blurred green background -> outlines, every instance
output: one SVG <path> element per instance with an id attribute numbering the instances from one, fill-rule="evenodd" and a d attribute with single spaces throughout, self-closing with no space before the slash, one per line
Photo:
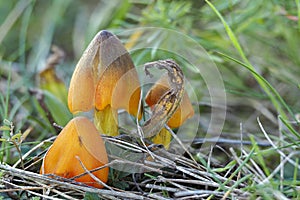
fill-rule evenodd
<path id="1" fill-rule="evenodd" d="M 260 132 L 255 118 L 260 117 L 267 129 L 273 131 L 278 130 L 277 111 L 272 103 L 248 70 L 216 53 L 221 52 L 237 59 L 241 60 L 239 53 L 234 47 L 217 15 L 213 11 L 204 1 L 189 0 L 185 1 L 119 1 L 115 0 L 105 1 L 75 1 L 65 0 L 41 1 L 27 0 L 15 1 L 0 1 L 0 18 L 1 24 L 0 33 L 1 83 L 0 88 L 2 96 L 1 119 L 8 119 L 14 121 L 20 129 L 24 123 L 29 123 L 27 119 L 33 120 L 41 126 L 46 127 L 45 131 L 51 130 L 50 125 L 44 122 L 42 115 L 37 117 L 38 109 L 33 107 L 29 88 L 38 88 L 38 75 L 45 67 L 46 61 L 50 54 L 52 45 L 56 45 L 64 51 L 64 58 L 56 69 L 56 74 L 68 86 L 72 72 L 83 51 L 97 32 L 106 29 L 116 34 L 130 29 L 144 27 L 157 27 L 175 30 L 192 38 L 208 52 L 222 75 L 226 90 L 228 110 L 224 132 L 233 133 L 238 133 L 242 122 L 244 132 L 256 135 Z M 276 89 L 295 114 L 299 111 L 299 59 L 299 30 L 300 24 L 298 19 L 299 9 L 298 1 L 271 1 L 263 2 L 258 0 L 246 1 L 234 0 L 230 1 L 213 1 L 214 5 L 224 18 L 235 34 L 246 56 L 257 72 L 267 79 Z M 134 62 L 139 65 L 151 60 L 162 59 L 166 53 L 153 52 L 145 50 L 132 53 Z M 200 89 L 199 100 L 200 108 L 202 116 L 200 130 L 209 120 L 210 105 L 206 99 L 210 95 Z M 184 44 L 176 44 L 176 38 L 173 45 L 189 52 L 190 47 Z M 198 86 L 206 87 L 202 80 L 194 80 L 200 82 Z M 130 36 L 121 39 L 125 43 Z M 161 42 L 158 36 L 157 43 Z M 9 89 L 9 101 L 7 94 Z"/>
<path id="2" fill-rule="evenodd" d="M 221 137 L 239 141 L 241 131 L 245 140 L 252 138 L 260 143 L 266 141 L 260 124 L 275 142 L 281 142 L 285 147 L 281 149 L 288 154 L 294 151 L 295 155 L 299 155 L 299 128 L 298 124 L 300 100 L 299 84 L 300 80 L 300 1 L 272 0 L 267 1 L 255 0 L 212 0 L 215 10 L 204 1 L 194 0 L 180 0 L 176 1 L 162 0 L 123 0 L 76 0 L 11 0 L 9 1 L 0 1 L 0 121 L 1 125 L 10 126 L 11 121 L 14 126 L 14 133 L 23 132 L 32 127 L 26 145 L 22 146 L 24 152 L 31 148 L 31 144 L 57 134 L 59 130 L 52 125 L 53 121 L 62 127 L 72 116 L 66 107 L 66 98 L 69 81 L 78 60 L 89 43 L 98 31 L 106 29 L 118 35 L 124 44 L 131 40 L 136 33 L 121 35 L 127 31 L 145 27 L 156 27 L 176 31 L 191 38 L 208 53 L 207 58 L 214 62 L 222 77 L 225 88 L 227 104 L 226 118 Z M 188 71 L 188 61 L 162 50 L 156 49 L 142 49 L 131 52 L 134 63 L 139 66 L 146 62 L 171 57 L 178 59 L 189 81 L 194 84 L 197 99 L 193 101 L 194 108 L 200 108 L 200 121 L 197 136 L 203 136 L 207 130 L 211 115 L 210 95 L 206 87 L 204 79 Z M 141 39 L 152 42 L 153 46 L 174 50 L 193 51 L 193 47 L 170 36 L 167 44 L 157 28 L 151 34 Z M 53 45 L 58 46 L 62 53 L 56 61 L 51 81 L 44 85 L 41 79 L 47 79 L 41 73 L 48 67 Z M 270 173 L 280 161 L 278 152 L 273 149 L 263 153 L 262 157 L 266 158 L 268 168 L 264 168 L 266 174 Z M 264 79 L 278 92 L 278 96 L 269 94 L 260 82 Z M 294 185 L 298 184 L 293 166 L 287 166 L 285 176 L 289 178 L 294 177 Z M 225 157 L 216 155 L 213 160 L 221 164 Z M 13 163 L 18 156 L 13 154 L 6 162 Z M 224 28 L 224 25 L 217 14 L 221 14 L 229 28 Z M 1 138 L 10 137 L 6 129 Z M 261 165 L 265 167 L 262 159 L 260 159 Z M 257 72 L 256 80 L 253 70 Z M 0 154 L 2 161 L 4 153 Z M 250 66 L 250 70 L 244 65 Z M 6 147 L 2 145 L 2 151 Z M 236 62 L 233 58 L 241 62 Z"/>

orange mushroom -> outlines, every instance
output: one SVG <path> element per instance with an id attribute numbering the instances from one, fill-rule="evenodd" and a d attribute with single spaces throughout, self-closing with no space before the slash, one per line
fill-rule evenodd
<path id="1" fill-rule="evenodd" d="M 118 126 L 117 115 L 118 109 L 125 109 L 130 114 L 141 119 L 141 110 L 138 114 L 140 98 L 140 83 L 138 77 L 138 75 L 132 60 L 129 54 L 118 38 L 112 34 L 106 31 L 100 33 L 102 41 L 100 51 L 100 63 L 101 65 L 99 73 L 99 78 L 97 82 L 95 96 L 95 121 L 98 129 L 105 134 L 112 136 L 118 135 Z"/>
<path id="2" fill-rule="evenodd" d="M 78 63 L 72 77 L 70 85 L 68 100 L 69 109 L 73 113 L 81 111 L 87 111 L 95 107 L 95 124 L 98 130 L 102 133 L 112 136 L 118 135 L 118 119 L 117 115 L 118 109 L 124 109 L 130 114 L 141 119 L 141 111 L 138 114 L 140 97 L 140 84 L 136 70 L 129 54 L 118 38 L 108 31 L 101 31 L 93 39 Z"/>
<path id="3" fill-rule="evenodd" d="M 179 106 L 175 112 L 171 117 L 167 123 L 168 126 L 173 129 L 176 128 L 180 127 L 186 120 L 194 115 L 194 111 L 188 95 L 186 91 L 185 91 L 181 102 Z M 145 102 L 153 109 L 154 107 L 163 95 L 170 89 L 170 85 L 168 79 L 167 74 L 164 74 L 152 87 L 148 92 L 145 98 Z M 170 133 L 164 127 L 159 133 L 152 138 L 152 141 L 157 144 L 163 144 L 168 149 L 169 145 L 171 138 L 172 138 Z"/>
<path id="4" fill-rule="evenodd" d="M 108 163 L 108 159 L 105 147 L 101 136 L 95 127 L 94 124 L 84 117 L 76 117 L 69 122 L 60 133 L 52 145 L 47 152 L 43 160 L 42 166 L 40 170 L 40 174 L 50 174 L 60 176 L 66 178 L 72 178 L 86 172 L 82 165 L 88 170 L 92 170 L 103 166 Z M 73 180 L 98 188 L 103 188 L 103 185 L 92 178 L 88 173 Z M 109 168 L 106 167 L 91 173 L 103 182 L 106 183 L 108 179 L 108 174 Z"/>

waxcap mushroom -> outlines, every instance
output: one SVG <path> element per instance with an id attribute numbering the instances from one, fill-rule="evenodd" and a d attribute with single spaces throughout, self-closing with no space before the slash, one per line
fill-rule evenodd
<path id="1" fill-rule="evenodd" d="M 102 31 L 100 35 L 102 40 L 101 46 L 99 52 L 100 56 L 100 65 L 99 77 L 97 81 L 96 87 L 95 100 L 95 106 L 97 110 L 103 110 L 108 104 L 114 109 L 120 109 L 122 108 L 132 115 L 141 117 L 141 111 L 139 114 L 138 112 L 140 97 L 140 83 L 137 72 L 135 68 L 134 64 L 129 54 L 121 42 L 116 36 L 111 33 L 107 31 Z"/>
<path id="2" fill-rule="evenodd" d="M 103 133 L 111 136 L 115 136 L 119 134 L 118 129 L 118 115 L 117 113 L 119 109 L 125 109 L 130 114 L 140 119 L 142 115 L 140 100 L 140 95 L 141 91 L 139 78 L 133 62 L 128 52 L 117 37 L 109 32 L 105 31 L 100 33 L 102 42 L 99 51 L 99 66 L 98 77 L 95 90 L 95 122 L 97 129 Z"/>
<path id="3" fill-rule="evenodd" d="M 101 133 L 113 136 L 118 135 L 118 109 L 124 109 L 130 114 L 140 119 L 142 114 L 140 104 L 140 82 L 132 60 L 129 54 L 119 39 L 110 32 L 103 30 L 98 33 L 91 42 L 83 54 L 78 63 L 71 79 L 68 98 L 68 104 L 70 111 L 74 114 L 80 112 L 85 112 L 94 108 L 95 120 L 95 124 L 97 128 Z"/>
<path id="4" fill-rule="evenodd" d="M 66 178 L 72 178 L 86 172 L 80 163 L 80 160 L 87 170 L 93 170 L 102 167 L 108 163 L 108 159 L 104 143 L 99 133 L 92 122 L 88 119 L 84 117 L 76 117 L 69 122 L 63 129 L 45 155 L 40 171 L 41 174 L 46 174 L 60 176 Z M 103 186 L 93 179 L 90 175 L 87 174 L 74 179 L 75 181 L 99 188 L 103 188 Z M 109 168 L 105 167 L 92 173 L 96 177 L 103 182 L 106 183 L 108 179 L 108 174 Z"/>

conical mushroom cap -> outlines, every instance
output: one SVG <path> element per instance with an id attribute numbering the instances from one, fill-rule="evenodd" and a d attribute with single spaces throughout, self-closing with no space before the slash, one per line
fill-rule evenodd
<path id="1" fill-rule="evenodd" d="M 110 105 L 114 110 L 120 109 L 124 109 L 132 115 L 137 116 L 138 112 L 140 97 L 140 84 L 139 80 L 138 75 L 133 62 L 129 54 L 125 48 L 117 37 L 108 32 L 103 38 L 104 40 L 101 45 L 100 52 L 101 58 L 100 69 L 101 69 L 99 78 L 97 82 L 95 98 L 95 106 L 97 110 L 103 110 L 106 106 Z M 139 118 L 142 116 L 139 114 Z"/>
<path id="2" fill-rule="evenodd" d="M 122 108 L 127 110 L 127 112 L 137 117 L 140 97 L 140 84 L 136 70 L 132 60 L 129 54 L 123 45 L 117 37 L 108 31 L 100 31 L 94 38 L 83 54 L 76 67 L 71 80 L 70 85 L 68 99 L 69 110 L 73 113 L 90 110 L 95 106 L 97 110 L 103 110 L 108 105 L 117 110 Z M 139 116 L 140 119 L 141 114 Z"/>

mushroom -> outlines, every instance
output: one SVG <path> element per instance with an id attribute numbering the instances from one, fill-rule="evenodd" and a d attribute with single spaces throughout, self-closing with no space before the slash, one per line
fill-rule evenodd
<path id="1" fill-rule="evenodd" d="M 112 136 L 118 135 L 118 119 L 117 115 L 118 109 L 124 109 L 130 114 L 141 119 L 141 109 L 139 108 L 140 96 L 140 83 L 138 77 L 137 72 L 129 54 L 118 38 L 108 31 L 101 31 L 93 39 L 77 65 L 71 80 L 68 99 L 70 112 L 87 111 L 94 107 L 95 123 L 98 130 L 102 133 Z"/>
<path id="2" fill-rule="evenodd" d="M 99 77 L 97 82 L 95 96 L 95 124 L 100 131 L 108 135 L 113 136 L 118 135 L 118 124 L 117 115 L 118 109 L 125 109 L 130 114 L 141 119 L 141 110 L 139 113 L 140 91 L 140 84 L 136 70 L 131 57 L 117 37 L 106 31 L 100 33 L 102 39 L 101 46 L 99 49 L 100 65 Z"/>
<path id="3" fill-rule="evenodd" d="M 180 127 L 186 120 L 194 115 L 194 111 L 188 95 L 186 91 L 184 91 L 183 97 L 181 102 L 179 106 L 167 123 L 168 126 L 173 129 Z M 161 98 L 170 88 L 170 83 L 169 83 L 167 74 L 164 74 L 150 89 L 146 95 L 145 100 L 145 102 L 149 105 L 152 110 L 157 103 L 158 103 Z M 171 138 L 172 138 L 170 133 L 164 127 L 159 133 L 152 138 L 152 141 L 157 144 L 163 144 L 168 149 L 169 145 Z"/>
<path id="4" fill-rule="evenodd" d="M 86 172 L 84 167 L 88 170 L 92 170 L 102 168 L 91 173 L 103 182 L 106 183 L 108 179 L 108 173 L 109 169 L 108 167 L 100 168 L 102 167 L 108 163 L 108 159 L 104 143 L 99 133 L 92 122 L 88 119 L 84 117 L 76 117 L 69 122 L 63 129 L 45 155 L 40 171 L 41 174 L 46 174 L 55 175 L 66 178 L 72 178 Z M 99 188 L 103 188 L 102 184 L 92 178 L 89 174 L 85 174 L 74 179 L 75 181 Z"/>

